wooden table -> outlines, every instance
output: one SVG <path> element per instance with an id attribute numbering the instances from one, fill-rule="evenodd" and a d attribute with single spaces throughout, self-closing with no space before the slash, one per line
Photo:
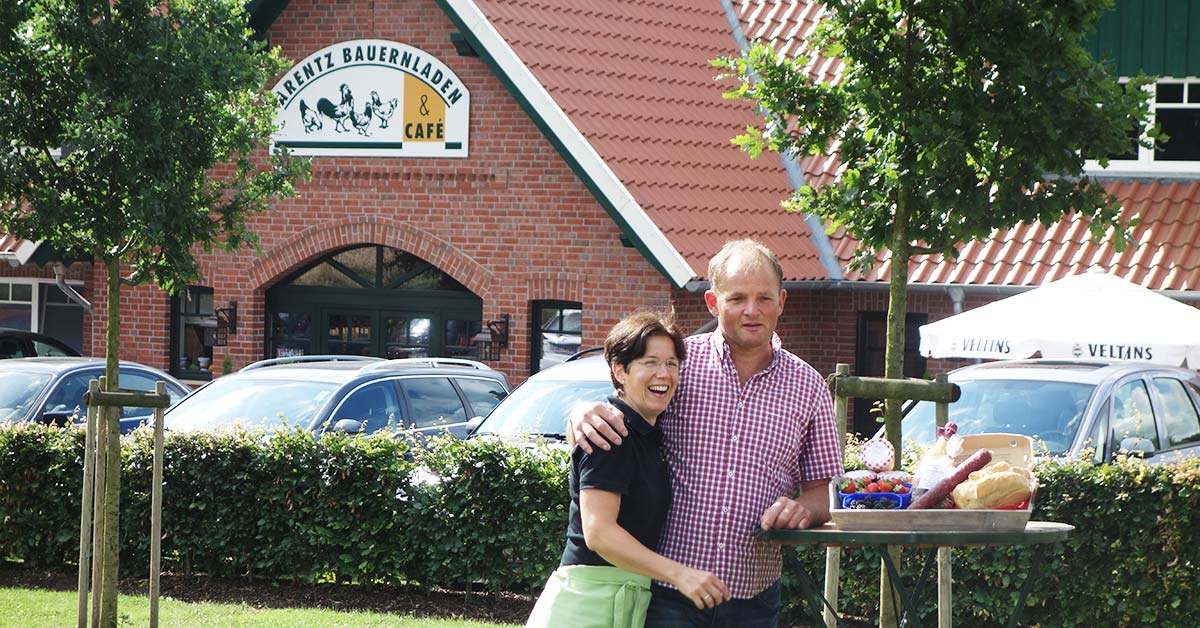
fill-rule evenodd
<path id="1" fill-rule="evenodd" d="M 1010 615 L 1008 626 L 1013 628 L 1019 619 L 1027 596 L 1037 576 L 1041 561 L 1049 544 L 1065 541 L 1074 527 L 1063 523 L 1029 521 L 1022 531 L 945 531 L 841 530 L 831 524 L 808 530 L 772 530 L 759 532 L 755 537 L 768 542 L 786 545 L 821 545 L 827 547 L 850 547 L 873 546 L 880 548 L 883 560 L 903 612 L 899 625 L 921 625 L 915 606 L 916 599 L 927 578 L 929 569 L 939 550 L 958 547 L 1016 546 L 1030 546 L 1033 555 L 1015 607 Z M 906 589 L 888 550 L 891 546 L 927 548 L 920 573 L 912 589 Z M 802 564 L 800 578 L 806 595 L 823 603 L 837 625 L 845 625 L 836 614 L 836 599 L 832 603 L 825 594 L 819 593 L 814 580 Z M 938 602 L 942 616 L 949 617 L 949 609 L 940 607 L 949 600 L 944 598 Z M 947 571 L 945 582 L 948 599 L 949 575 Z"/>

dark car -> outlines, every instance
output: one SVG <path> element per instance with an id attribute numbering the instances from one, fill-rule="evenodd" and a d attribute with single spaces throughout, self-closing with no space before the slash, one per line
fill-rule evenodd
<path id="1" fill-rule="evenodd" d="M 494 437 L 512 441 L 526 440 L 530 437 L 541 437 L 554 441 L 565 441 L 566 421 L 573 407 L 580 402 L 605 400 L 613 391 L 609 367 L 601 354 L 569 360 L 533 375 L 520 386 L 473 430 L 471 437 Z"/>
<path id="2" fill-rule="evenodd" d="M 80 356 L 79 352 L 68 345 L 52 337 L 37 333 L 23 330 L 0 327 L 0 359 L 31 357 Z"/>
<path id="3" fill-rule="evenodd" d="M 949 405 L 949 420 L 958 424 L 960 434 L 991 432 L 1016 433 L 1035 437 L 1035 448 L 1048 455 L 1076 454 L 1093 447 L 1096 462 L 1106 461 L 1119 452 L 1133 452 L 1155 463 L 1200 454 L 1200 375 L 1191 370 L 1141 363 L 1046 359 L 989 362 L 964 367 L 949 373 L 949 380 L 961 387 L 961 400 Z M 902 436 L 923 445 L 934 441 L 935 403 L 918 402 L 908 407 L 902 423 Z"/>
<path id="4" fill-rule="evenodd" d="M 87 410 L 82 397 L 88 389 L 89 381 L 104 376 L 106 362 L 97 358 L 69 357 L 45 357 L 0 360 L 0 422 L 29 421 L 61 425 L 72 419 L 78 422 L 84 420 Z M 122 361 L 119 368 L 119 384 L 122 389 L 154 392 L 157 381 L 164 381 L 174 404 L 189 394 L 188 387 L 162 371 L 136 363 Z M 120 426 L 121 433 L 125 433 L 147 422 L 152 415 L 152 410 L 144 408 L 126 408 L 122 411 Z"/>
<path id="5" fill-rule="evenodd" d="M 165 427 L 172 430 L 205 430 L 236 425 L 252 428 L 276 429 L 281 423 L 315 432 L 373 433 L 380 430 L 399 431 L 414 435 L 447 431 L 460 438 L 466 435 L 470 419 L 488 414 L 511 390 L 504 374 L 476 361 L 447 358 L 411 358 L 392 360 L 347 356 L 304 356 L 260 361 L 206 384 L 166 414 Z"/>

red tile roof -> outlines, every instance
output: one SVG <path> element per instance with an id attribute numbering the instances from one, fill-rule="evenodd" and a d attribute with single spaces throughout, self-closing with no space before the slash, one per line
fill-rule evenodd
<path id="1" fill-rule="evenodd" d="M 758 119 L 748 103 L 725 100 L 708 61 L 720 55 L 737 54 L 737 45 L 719 3 L 682 0 L 637 1 L 603 0 L 477 0 L 479 8 L 697 274 L 704 279 L 708 258 L 728 239 L 755 236 L 779 254 L 787 280 L 828 280 L 802 216 L 784 211 L 779 205 L 791 190 L 779 157 L 768 154 L 753 162 L 729 141 Z"/>
<path id="2" fill-rule="evenodd" d="M 1132 229 L 1133 244 L 1118 254 L 1107 241 L 1100 243 L 1093 241 L 1086 219 L 1071 215 L 1050 227 L 1022 224 L 1011 229 L 997 230 L 985 241 L 960 245 L 958 260 L 947 260 L 939 256 L 918 256 L 910 261 L 910 282 L 917 283 L 1016 286 L 1036 286 L 1098 266 L 1130 281 L 1154 290 L 1185 291 L 1200 290 L 1200 217 L 1195 209 L 1200 206 L 1200 181 L 1111 181 L 1104 185 L 1123 202 L 1122 222 L 1138 216 L 1139 224 Z M 848 272 L 845 279 L 855 281 L 887 281 L 888 266 L 886 251 L 876 266 L 867 273 Z M 854 253 L 855 241 L 847 237 L 835 237 L 835 250 L 844 264 Z"/>
<path id="3" fill-rule="evenodd" d="M 1108 242 L 1096 243 L 1091 238 L 1087 220 L 1071 215 L 1052 227 L 1022 225 L 994 232 L 987 241 L 960 245 L 958 260 L 948 260 L 938 256 L 921 256 L 910 261 L 910 283 L 1010 286 L 1035 286 L 1081 272 L 1094 264 L 1133 282 L 1155 290 L 1200 290 L 1200 213 L 1200 181 L 1172 182 L 1154 180 L 1114 181 L 1105 184 L 1124 204 L 1123 221 L 1140 215 L 1140 223 L 1132 232 L 1136 244 L 1118 254 Z M 837 81 L 844 66 L 838 61 L 813 56 L 806 50 L 802 39 L 813 30 L 823 11 L 822 5 L 804 0 L 777 2 L 766 0 L 742 0 L 736 7 L 748 39 L 768 42 L 781 54 L 810 56 L 813 75 L 824 80 Z M 888 253 L 884 250 L 873 270 L 863 273 L 849 270 L 848 265 L 860 243 L 840 230 L 830 236 L 847 281 L 888 282 Z M 810 183 L 820 185 L 833 180 L 838 168 L 836 157 L 809 158 L 803 165 Z"/>

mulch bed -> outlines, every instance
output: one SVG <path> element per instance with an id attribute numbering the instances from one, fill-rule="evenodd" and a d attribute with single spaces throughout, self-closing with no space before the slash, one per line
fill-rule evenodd
<path id="1" fill-rule="evenodd" d="M 162 596 L 185 602 L 243 603 L 256 608 L 324 608 L 343 611 L 366 611 L 427 617 L 523 624 L 535 601 L 530 596 L 502 593 L 498 599 L 490 593 L 475 593 L 469 596 L 465 592 L 440 590 L 429 591 L 399 586 L 374 585 L 306 584 L 284 581 L 164 574 L 160 581 Z M 48 572 L 24 568 L 11 563 L 0 563 L 0 588 L 7 587 L 67 591 L 77 591 L 77 573 Z M 119 583 L 122 594 L 147 595 L 149 582 L 144 578 L 126 578 Z M 867 628 L 874 623 L 847 619 L 849 628 Z M 810 628 L 810 624 L 800 623 L 789 628 Z"/>

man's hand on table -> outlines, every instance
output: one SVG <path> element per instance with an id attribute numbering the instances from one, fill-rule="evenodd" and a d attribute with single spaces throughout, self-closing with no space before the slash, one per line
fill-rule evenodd
<path id="1" fill-rule="evenodd" d="M 573 437 L 574 442 L 587 453 L 593 453 L 594 448 L 609 450 L 614 445 L 619 445 L 622 441 L 622 436 L 628 435 L 622 412 L 611 404 L 603 402 L 577 404 L 568 418 L 567 430 Z"/>
<path id="2" fill-rule="evenodd" d="M 764 513 L 760 522 L 762 530 L 779 529 L 805 529 L 811 527 L 813 520 L 812 514 L 809 509 L 796 500 L 781 496 Z"/>

